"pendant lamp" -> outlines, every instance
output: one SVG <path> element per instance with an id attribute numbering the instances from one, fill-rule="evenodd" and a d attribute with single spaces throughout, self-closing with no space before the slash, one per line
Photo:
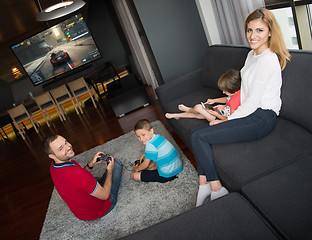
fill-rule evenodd
<path id="1" fill-rule="evenodd" d="M 40 12 L 39 13 L 36 18 L 37 21 L 47 21 L 62 17 L 75 11 L 81 8 L 85 5 L 85 2 L 82 0 L 60 1 L 62 2 L 53 5 L 43 10 L 42 9 L 39 0 L 37 0 Z"/>

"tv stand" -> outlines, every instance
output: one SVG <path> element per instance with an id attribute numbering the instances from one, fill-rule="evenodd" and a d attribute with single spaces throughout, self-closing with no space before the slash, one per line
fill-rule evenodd
<path id="1" fill-rule="evenodd" d="M 146 92 L 144 85 L 139 85 L 134 75 L 130 74 L 130 75 L 124 77 L 120 79 L 121 88 L 114 91 L 108 92 L 108 99 L 116 117 L 123 117 L 127 113 L 141 107 L 147 107 L 150 103 L 150 99 Z"/>

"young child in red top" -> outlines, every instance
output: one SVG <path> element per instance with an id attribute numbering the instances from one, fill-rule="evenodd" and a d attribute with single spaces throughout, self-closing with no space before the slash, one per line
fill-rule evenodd
<path id="1" fill-rule="evenodd" d="M 230 69 L 222 75 L 218 81 L 218 86 L 221 91 L 228 96 L 214 99 L 208 99 L 205 103 L 197 104 L 192 108 L 181 104 L 178 106 L 179 110 L 184 111 L 181 113 L 166 113 L 165 115 L 167 119 L 174 118 L 178 119 L 181 118 L 189 118 L 206 119 L 210 122 L 218 121 L 218 119 L 222 120 L 226 118 L 232 114 L 236 110 L 240 104 L 240 91 L 241 79 L 239 70 Z M 221 103 L 220 104 L 210 108 L 206 105 L 213 105 L 217 103 Z"/>

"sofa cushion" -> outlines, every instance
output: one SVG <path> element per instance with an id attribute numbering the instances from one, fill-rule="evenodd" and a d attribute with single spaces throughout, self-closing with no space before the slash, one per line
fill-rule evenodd
<path id="1" fill-rule="evenodd" d="M 200 80 L 202 76 L 202 69 L 198 69 L 194 71 L 183 75 L 156 88 L 155 91 L 160 102 L 162 106 L 164 106 L 168 103 L 175 99 L 183 97 L 183 96 L 188 94 L 193 91 L 195 91 L 202 88 L 201 83 L 200 85 Z"/>
<path id="2" fill-rule="evenodd" d="M 247 55 L 251 48 L 244 46 L 217 45 L 209 46 L 206 53 L 204 64 L 203 66 L 202 85 L 204 86 L 213 88 L 218 90 L 218 86 L 217 84 L 218 80 L 221 76 L 224 73 L 231 68 L 239 70 L 243 67 Z"/>
<path id="3" fill-rule="evenodd" d="M 290 51 L 292 58 L 290 62 L 286 66 L 283 72 L 283 81 L 281 94 L 282 102 L 282 106 L 280 116 L 300 124 L 312 132 L 312 96 L 311 92 L 312 86 L 312 67 L 309 67 L 309 65 L 312 61 L 312 51 Z"/>
<path id="4" fill-rule="evenodd" d="M 170 102 L 163 106 L 164 113 L 170 112 L 168 113 L 177 113 L 182 112 L 178 108 L 178 104 L 183 104 L 187 106 L 193 106 L 200 103 L 201 101 L 205 102 L 209 98 L 215 98 L 223 96 L 221 91 L 219 90 L 204 87 L 190 93 L 180 98 L 175 99 L 175 100 Z M 173 129 L 189 148 L 191 148 L 190 141 L 190 131 L 194 128 L 209 122 L 207 120 L 195 119 L 182 119 L 182 118 L 178 120 L 174 119 L 168 120 Z"/>
<path id="5" fill-rule="evenodd" d="M 278 231 L 285 235 L 287 239 L 312 239 L 312 215 L 312 180 L 311 176 L 312 170 L 312 154 L 300 160 L 291 164 L 246 185 L 242 189 L 243 193 L 256 207 L 260 212 L 264 214 L 265 218 L 278 229 Z"/>
<path id="6" fill-rule="evenodd" d="M 299 125 L 284 119 L 278 116 L 277 124 L 273 131 L 267 136 L 259 140 L 249 142 L 226 144 L 219 144 L 213 145 L 214 160 L 218 173 L 224 184 L 226 186 L 233 191 L 239 191 L 243 185 L 253 180 L 271 172 L 300 158 L 310 153 L 312 148 L 312 134 L 304 128 Z"/>
<path id="7" fill-rule="evenodd" d="M 199 239 L 214 240 L 218 239 L 227 240 L 225 239 L 234 240 L 232 239 L 248 240 L 279 239 L 279 238 L 274 230 L 270 228 L 260 215 L 251 206 L 242 196 L 236 193 L 231 193 L 231 194 L 185 213 L 131 235 L 127 236 L 121 239 L 160 239 L 164 240 L 183 239 Z"/>

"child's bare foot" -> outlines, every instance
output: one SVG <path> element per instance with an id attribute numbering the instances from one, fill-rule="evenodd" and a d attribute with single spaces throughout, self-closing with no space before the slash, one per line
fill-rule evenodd
<path id="1" fill-rule="evenodd" d="M 182 104 L 179 104 L 178 107 L 178 109 L 182 111 L 187 112 L 191 110 L 191 108 L 186 106 Z"/>
<path id="2" fill-rule="evenodd" d="M 176 115 L 178 114 L 174 114 L 166 113 L 165 116 L 166 118 L 171 119 L 172 118 L 179 119 L 178 115 L 177 117 Z"/>

